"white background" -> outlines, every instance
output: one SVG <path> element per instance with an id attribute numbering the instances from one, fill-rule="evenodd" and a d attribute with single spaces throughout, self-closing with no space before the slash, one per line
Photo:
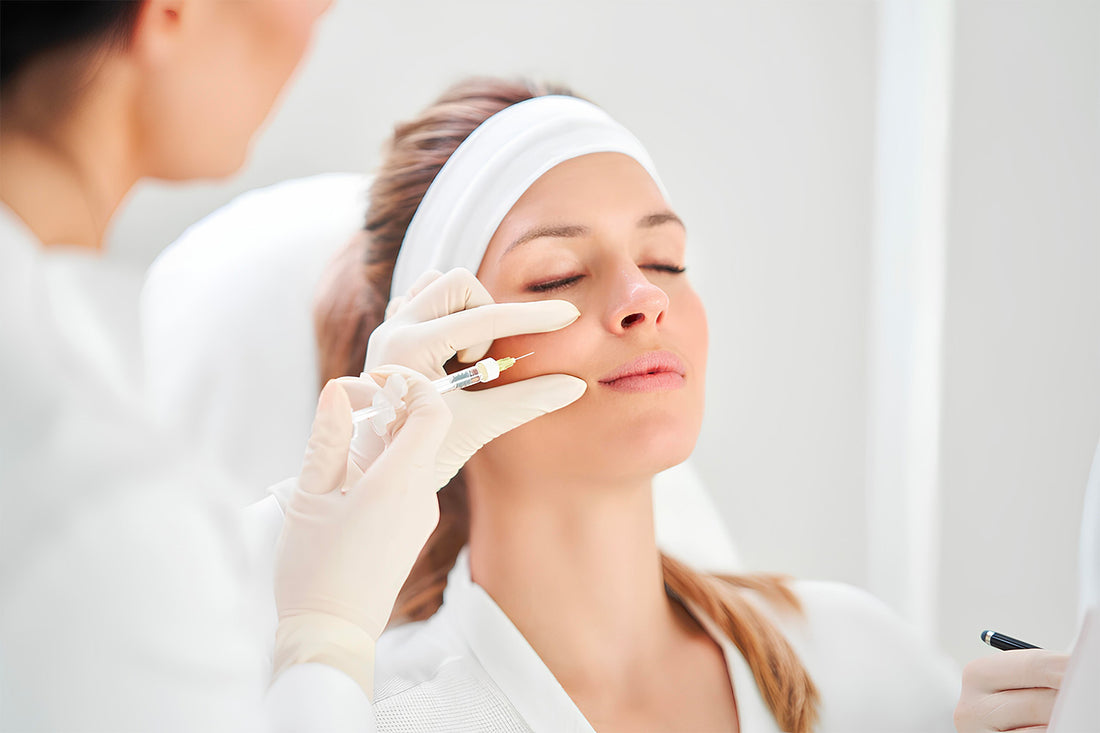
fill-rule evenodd
<path id="1" fill-rule="evenodd" d="M 708 308 L 711 332 L 708 414 L 694 460 L 720 507 L 748 567 L 874 586 L 868 568 L 879 541 L 868 529 L 868 415 L 876 412 L 869 381 L 875 302 L 874 248 L 884 115 L 882 26 L 892 4 L 860 0 L 595 0 L 438 2 L 339 0 L 321 24 L 312 51 L 242 173 L 220 184 L 141 186 L 116 225 L 111 242 L 115 255 L 145 265 L 187 226 L 243 190 L 321 171 L 371 171 L 393 123 L 409 117 L 466 74 L 525 75 L 565 83 L 610 111 L 647 144 L 689 229 L 690 273 Z M 1076 545 L 1085 480 L 1100 431 L 1100 1 L 943 0 L 951 19 L 940 48 L 946 67 L 947 158 L 933 191 L 942 202 L 942 310 L 933 357 L 939 371 L 930 484 L 935 515 L 929 526 L 931 585 L 923 598 L 935 611 L 923 628 L 960 662 L 984 653 L 976 634 L 989 626 L 1055 649 L 1070 644 L 1076 626 Z"/>

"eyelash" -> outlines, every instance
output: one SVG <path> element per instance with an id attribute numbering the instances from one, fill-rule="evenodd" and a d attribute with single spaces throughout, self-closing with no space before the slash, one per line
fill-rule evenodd
<path id="1" fill-rule="evenodd" d="M 579 275 L 548 282 L 533 284 L 528 287 L 528 291 L 536 293 L 544 293 L 562 289 L 571 285 L 580 280 L 582 276 Z"/>
<path id="2" fill-rule="evenodd" d="M 569 277 L 542 283 L 538 283 L 528 286 L 528 291 L 536 293 L 543 293 L 550 292 L 566 288 L 582 279 L 583 275 L 577 275 Z M 652 265 L 643 265 L 641 268 L 671 274 L 682 274 L 687 271 L 685 267 L 679 266 L 660 264 L 654 264 Z"/>

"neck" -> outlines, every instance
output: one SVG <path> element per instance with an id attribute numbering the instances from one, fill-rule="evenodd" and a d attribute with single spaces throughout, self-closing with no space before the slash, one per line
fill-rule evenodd
<path id="1" fill-rule="evenodd" d="M 629 690 L 639 670 L 653 669 L 674 642 L 684 622 L 665 594 L 659 551 L 655 540 L 650 479 L 615 484 L 555 485 L 546 478 L 499 474 L 472 460 L 466 471 L 471 494 L 470 564 L 473 580 L 484 588 L 516 626 L 573 698 L 598 689 L 609 698 L 616 694 L 609 687 L 620 684 Z M 479 494 L 492 493 L 491 501 L 479 501 Z"/>
<path id="2" fill-rule="evenodd" d="M 117 84 L 94 83 L 65 102 L 45 97 L 41 90 L 58 89 L 43 78 L 19 78 L 5 93 L 0 119 L 0 198 L 28 227 L 44 245 L 72 245 L 101 250 L 110 221 L 126 194 L 139 178 L 128 141 L 131 133 Z"/>

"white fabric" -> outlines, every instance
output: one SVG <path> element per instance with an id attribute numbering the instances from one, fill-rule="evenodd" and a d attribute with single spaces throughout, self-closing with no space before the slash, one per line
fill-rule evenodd
<path id="1" fill-rule="evenodd" d="M 137 323 L 140 276 L 77 249 L 43 250 L 13 214 L 0 206 L 0 612 L 0 730 L 73 730 L 244 731 L 268 728 L 262 701 L 269 674 L 254 620 L 258 612 L 244 539 L 224 486 L 184 458 L 186 451 L 154 430 L 140 397 L 140 352 Z M 364 696 L 343 673 L 311 664 L 277 685 L 275 704 L 295 712 L 298 720 L 344 720 L 362 730 L 371 724 Z M 325 709 L 316 709 L 315 690 L 329 690 Z M 289 726 L 296 716 L 286 715 L 271 721 L 273 727 Z"/>
<path id="2" fill-rule="evenodd" d="M 242 492 L 241 505 L 261 499 L 270 485 L 299 471 L 319 391 L 311 308 L 316 284 L 324 265 L 363 223 L 370 178 L 361 174 L 333 173 L 294 180 L 243 194 L 185 231 L 150 267 L 142 299 L 143 338 L 152 406 L 163 422 L 184 435 L 210 464 L 220 467 Z"/>
<path id="3" fill-rule="evenodd" d="M 407 230 L 396 263 L 389 297 L 404 296 L 423 272 L 433 269 L 443 272 L 462 266 L 476 274 L 490 239 L 512 206 L 540 176 L 566 160 L 598 152 L 618 152 L 632 157 L 646 169 L 665 195 L 665 190 L 648 153 L 636 137 L 597 106 L 574 97 L 553 95 L 538 97 L 515 104 L 490 117 L 467 137 L 442 167 L 420 203 Z"/>
<path id="4" fill-rule="evenodd" d="M 263 499 L 269 486 L 298 472 L 316 404 L 318 385 L 314 331 L 309 314 L 316 280 L 326 262 L 362 224 L 370 178 L 355 174 L 327 174 L 289 181 L 249 192 L 192 226 L 151 265 L 142 297 L 142 320 L 149 389 L 155 409 L 165 422 L 200 449 L 203 458 L 227 472 L 243 504 Z M 665 551 L 701 569 L 731 572 L 740 567 L 733 543 L 711 496 L 688 462 L 656 477 L 654 487 L 657 540 Z"/>
<path id="5" fill-rule="evenodd" d="M 489 595 L 471 580 L 464 550 L 449 576 L 443 607 L 430 619 L 385 633 L 377 646 L 374 710 L 380 731 L 538 731 L 594 733 L 590 725 L 542 661 Z M 861 590 L 835 583 L 797 582 L 792 586 L 806 609 L 803 621 L 765 609 L 796 649 L 823 696 L 818 733 L 926 733 L 953 730 L 952 716 L 959 689 L 955 672 L 882 604 Z M 736 649 L 696 608 L 692 611 L 722 648 L 737 700 L 740 729 L 746 733 L 778 733 L 778 727 L 761 696 L 745 660 Z"/>

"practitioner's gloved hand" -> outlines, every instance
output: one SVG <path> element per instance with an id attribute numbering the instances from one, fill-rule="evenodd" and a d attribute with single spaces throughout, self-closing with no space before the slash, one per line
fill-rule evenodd
<path id="1" fill-rule="evenodd" d="M 395 298 L 387 308 L 386 320 L 370 337 L 365 364 L 367 372 L 381 364 L 398 364 L 411 368 L 432 380 L 445 376 L 444 364 L 456 354 L 462 362 L 473 363 L 484 357 L 493 340 L 504 337 L 557 330 L 574 322 L 580 313 L 573 304 L 562 300 L 496 304 L 482 284 L 467 269 L 457 268 L 444 274 L 432 270 L 415 283 L 408 295 Z M 476 451 L 494 438 L 536 417 L 564 407 L 579 398 L 587 387 L 583 380 L 564 374 L 549 374 L 477 391 L 454 391 L 444 397 L 455 419 L 437 458 L 436 478 L 439 487 L 444 486 Z M 353 446 L 353 453 L 360 454 L 358 438 Z"/>
<path id="2" fill-rule="evenodd" d="M 384 448 L 373 451 L 376 458 L 363 470 L 348 454 L 353 431 L 351 409 L 370 405 L 351 400 L 342 385 L 330 381 L 322 391 L 299 480 L 285 503 L 285 520 L 276 550 L 275 593 L 279 617 L 274 658 L 276 675 L 295 663 L 322 662 L 348 673 L 370 697 L 373 693 L 374 644 L 389 619 L 395 599 L 424 544 L 439 521 L 435 460 L 452 420 L 443 399 L 423 376 L 404 368 L 390 367 L 379 371 L 380 379 L 404 379 L 403 415 L 390 425 Z M 369 375 L 361 380 L 359 392 L 366 395 L 381 388 Z M 383 440 L 368 431 L 381 446 Z"/>
<path id="3" fill-rule="evenodd" d="M 1050 720 L 1055 700 L 1067 667 L 1069 655 L 1045 650 L 1027 649 L 1002 652 L 972 661 L 964 668 L 961 696 L 955 711 L 954 719 L 958 733 L 984 733 L 1017 729 L 1045 730 Z"/>

